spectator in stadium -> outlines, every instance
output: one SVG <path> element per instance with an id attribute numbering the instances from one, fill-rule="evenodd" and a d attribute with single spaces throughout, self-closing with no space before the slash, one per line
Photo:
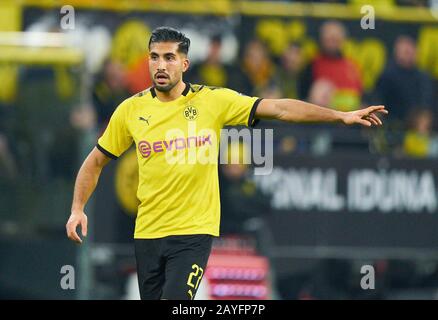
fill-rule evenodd
<path id="1" fill-rule="evenodd" d="M 350 59 L 344 56 L 341 51 L 346 37 L 346 32 L 345 28 L 340 22 L 334 21 L 328 21 L 321 26 L 320 33 L 320 52 L 308 66 L 303 73 L 303 81 L 301 97 L 309 97 L 312 86 L 316 81 L 323 79 L 332 83 L 335 88 L 335 91 L 331 100 L 330 105 L 335 108 L 342 111 L 349 111 L 358 109 L 360 105 L 362 93 L 362 82 L 358 66 Z"/>
<path id="2" fill-rule="evenodd" d="M 418 158 L 435 157 L 438 155 L 438 143 L 437 136 L 433 134 L 432 130 L 433 124 L 433 115 L 431 111 L 427 109 L 421 109 L 419 110 L 414 110 L 410 113 L 412 114 L 410 128 L 406 133 L 404 138 L 403 147 L 404 153 L 409 156 Z"/>
<path id="3" fill-rule="evenodd" d="M 73 128 L 83 131 L 92 130 L 96 127 L 96 113 L 92 106 L 87 105 L 83 105 L 72 110 L 70 117 L 70 122 Z"/>
<path id="4" fill-rule="evenodd" d="M 249 94 L 259 95 L 262 90 L 271 83 L 275 73 L 275 66 L 271 59 L 267 50 L 263 43 L 256 39 L 254 39 L 246 44 L 243 54 L 242 64 L 242 68 L 244 72 L 250 80 L 252 87 L 252 92 Z"/>
<path id="5" fill-rule="evenodd" d="M 333 128 L 329 126 L 322 124 L 314 124 L 313 127 L 315 130 L 313 135 L 312 133 L 309 143 L 311 152 L 315 155 L 321 155 L 326 154 L 332 151 L 334 141 L 332 140 L 335 138 L 333 134 L 331 134 Z M 308 100 L 312 103 L 317 103 L 323 106 L 330 107 L 335 93 L 336 89 L 335 85 L 330 81 L 326 79 L 319 79 L 313 83 L 310 91 Z"/>
<path id="6" fill-rule="evenodd" d="M 245 221 L 251 218 L 259 216 L 270 211 L 269 200 L 256 186 L 254 182 L 251 178 L 251 171 L 248 164 L 243 163 L 244 153 L 248 152 L 245 145 L 241 143 L 230 143 L 226 154 L 227 163 L 220 166 L 219 176 L 220 180 L 221 218 L 221 234 L 238 234 L 245 233 Z"/>
<path id="7" fill-rule="evenodd" d="M 250 81 L 242 71 L 234 66 L 223 63 L 221 57 L 222 43 L 222 39 L 221 35 L 215 35 L 211 37 L 207 56 L 205 60 L 190 67 L 186 75 L 189 82 L 197 84 L 201 83 L 209 86 L 222 87 L 228 87 L 245 94 L 250 94 L 252 89 Z"/>
<path id="8" fill-rule="evenodd" d="M 278 85 L 276 81 L 271 81 L 262 88 L 260 89 L 259 94 L 260 92 L 260 97 L 262 97 L 266 99 L 278 99 L 282 97 L 283 95 L 280 85 Z"/>
<path id="9" fill-rule="evenodd" d="M 277 151 L 280 155 L 285 155 L 285 156 L 293 154 L 297 149 L 298 140 L 293 136 L 291 135 L 287 135 L 283 137 L 279 140 Z"/>
<path id="10" fill-rule="evenodd" d="M 308 101 L 312 103 L 318 104 L 322 106 L 329 107 L 335 93 L 336 88 L 334 84 L 330 81 L 326 79 L 319 79 L 314 82 L 309 93 Z"/>
<path id="11" fill-rule="evenodd" d="M 428 75 L 417 68 L 416 63 L 416 45 L 413 38 L 403 35 L 396 39 L 394 47 L 394 60 L 390 62 L 378 81 L 376 88 L 376 93 L 379 101 L 391 107 L 391 118 L 397 120 L 402 123 L 406 120 L 406 116 L 410 113 L 411 106 L 430 107 L 433 103 L 433 85 L 432 81 Z"/>
<path id="12" fill-rule="evenodd" d="M 119 104 L 130 95 L 127 89 L 125 70 L 121 64 L 115 61 L 109 59 L 104 62 L 102 72 L 98 77 L 93 89 L 93 103 L 97 116 L 98 126 L 100 130 L 105 128 L 116 106 Z"/>
<path id="13" fill-rule="evenodd" d="M 283 95 L 288 98 L 295 99 L 305 98 L 299 96 L 300 72 L 302 68 L 303 60 L 302 51 L 301 47 L 297 43 L 293 43 L 286 49 L 281 58 L 281 67 L 277 71 L 277 75 L 276 77 L 279 81 Z"/>

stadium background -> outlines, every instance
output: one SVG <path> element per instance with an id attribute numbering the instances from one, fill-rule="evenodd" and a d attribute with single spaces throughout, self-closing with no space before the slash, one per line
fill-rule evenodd
<path id="1" fill-rule="evenodd" d="M 0 298 L 109 299 L 136 298 L 135 267 L 131 242 L 135 212 L 136 165 L 132 150 L 105 169 L 95 193 L 87 208 L 91 230 L 85 244 L 79 247 L 66 240 L 64 225 L 69 215 L 74 178 L 82 161 L 104 128 L 115 106 L 126 97 L 150 85 L 145 60 L 148 38 L 152 29 L 163 24 L 182 29 L 192 40 L 190 55 L 192 66 L 186 77 L 190 82 L 229 87 L 249 95 L 298 98 L 350 110 L 372 103 L 385 103 L 390 112 L 383 128 L 369 129 L 319 125 L 289 125 L 262 121 L 257 128 L 274 128 L 274 170 L 270 176 L 253 176 L 251 168 L 243 165 L 222 165 L 220 169 L 223 214 L 223 237 L 216 243 L 199 298 L 316 299 L 370 299 L 437 298 L 438 288 L 437 158 L 438 148 L 436 129 L 438 58 L 438 15 L 429 1 L 245 1 L 229 0 L 207 1 L 160 0 L 154 1 L 0 1 L 0 227 Z M 360 85 L 345 90 L 324 79 L 313 79 L 311 68 L 319 55 L 321 26 L 329 20 L 337 20 L 347 29 L 347 37 L 341 44 L 344 59 L 357 67 Z M 364 264 L 375 267 L 376 285 L 375 290 L 363 290 L 360 286 Z M 376 16 L 375 29 L 361 29 L 362 5 L 373 5 Z M 61 289 L 64 265 L 73 265 L 76 277 L 74 291 Z M 400 53 L 416 61 L 405 73 L 398 68 L 396 41 L 405 41 Z M 74 29 L 63 29 L 61 22 L 68 12 L 60 10 L 65 3 L 74 7 Z M 339 69 L 334 77 L 345 78 L 347 70 Z"/>

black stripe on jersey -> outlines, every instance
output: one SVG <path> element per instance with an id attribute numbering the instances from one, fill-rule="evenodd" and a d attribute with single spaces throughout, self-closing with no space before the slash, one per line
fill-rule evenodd
<path id="1" fill-rule="evenodd" d="M 198 92 L 202 90 L 205 86 L 204 85 L 194 84 L 190 84 L 190 85 L 192 92 Z"/>
<path id="2" fill-rule="evenodd" d="M 195 90 L 192 85 L 193 84 L 189 83 L 190 91 L 194 93 L 195 91 Z"/>
<path id="3" fill-rule="evenodd" d="M 190 84 L 188 83 L 185 84 L 186 86 L 183 92 L 182 93 L 183 96 L 187 96 L 188 92 L 189 94 L 190 88 Z"/>
<path id="4" fill-rule="evenodd" d="M 254 119 L 257 107 L 258 107 L 259 103 L 263 100 L 262 98 L 258 98 L 254 103 L 251 109 L 248 121 L 248 126 L 250 127 L 254 127 L 259 121 L 259 119 Z"/>
<path id="5" fill-rule="evenodd" d="M 108 157 L 113 159 L 116 160 L 119 158 L 108 151 L 98 144 L 96 144 L 97 149 L 102 152 L 102 153 Z"/>

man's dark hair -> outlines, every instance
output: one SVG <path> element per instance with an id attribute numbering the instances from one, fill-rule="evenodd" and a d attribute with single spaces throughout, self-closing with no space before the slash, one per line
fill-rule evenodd
<path id="1" fill-rule="evenodd" d="M 167 42 L 178 42 L 178 51 L 187 55 L 189 50 L 190 44 L 190 39 L 186 37 L 183 33 L 173 28 L 169 27 L 159 27 L 153 30 L 149 42 L 149 46 L 148 44 L 149 50 L 152 43 Z"/>

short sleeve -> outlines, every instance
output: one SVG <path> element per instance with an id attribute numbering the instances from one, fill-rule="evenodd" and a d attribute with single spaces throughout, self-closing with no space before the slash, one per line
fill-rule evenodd
<path id="1" fill-rule="evenodd" d="M 262 99 L 256 97 L 252 97 L 241 94 L 233 90 L 225 88 L 214 89 L 216 96 L 217 102 L 221 111 L 223 124 L 224 126 L 229 125 L 236 125 L 255 126 L 255 119 L 254 119 L 257 106 Z"/>
<path id="2" fill-rule="evenodd" d="M 133 139 L 127 127 L 126 119 L 127 109 L 128 111 L 129 100 L 126 100 L 118 106 L 114 112 L 111 117 L 108 125 L 101 137 L 98 140 L 97 147 L 100 151 L 106 155 L 111 158 L 116 159 L 125 151 L 130 147 L 133 142 Z"/>

